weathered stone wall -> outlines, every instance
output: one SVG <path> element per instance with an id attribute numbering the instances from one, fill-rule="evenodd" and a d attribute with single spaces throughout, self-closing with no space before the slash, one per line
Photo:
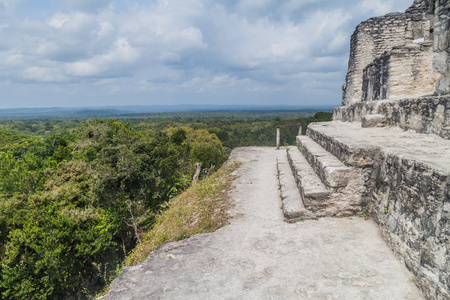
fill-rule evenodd
<path id="1" fill-rule="evenodd" d="M 445 139 L 450 140 L 450 0 L 415 0 L 414 4 L 403 14 L 390 14 L 380 18 L 374 18 L 360 24 L 352 37 L 348 72 L 343 89 L 342 107 L 333 109 L 333 119 L 354 122 L 365 120 L 382 120 L 381 125 L 394 126 L 420 133 L 435 134 Z M 347 164 L 354 165 L 353 161 L 368 162 L 363 167 L 371 177 L 364 186 L 370 193 L 371 214 L 389 245 L 402 259 L 415 276 L 416 283 L 424 293 L 427 299 L 450 299 L 450 171 L 447 160 L 448 156 L 442 156 L 443 162 L 430 165 L 419 162 L 404 155 L 376 145 L 365 150 L 345 144 L 345 137 L 338 141 L 314 130 L 308 129 L 308 134 L 325 148 Z M 431 158 L 434 152 L 430 148 L 422 149 L 427 142 L 416 142 L 417 136 L 403 146 L 407 149 L 415 145 L 413 158 L 417 152 Z M 445 153 L 450 150 L 440 149 L 440 153 Z M 434 140 L 433 147 L 440 143 Z"/>
<path id="2" fill-rule="evenodd" d="M 361 101 L 362 95 L 362 81 L 363 69 L 376 57 L 396 46 L 405 44 L 406 15 L 401 13 L 395 13 L 386 15 L 382 17 L 372 18 L 359 24 L 351 38 L 351 47 L 346 81 L 343 87 L 343 96 L 342 105 L 347 105 Z"/>
<path id="3" fill-rule="evenodd" d="M 369 101 L 387 99 L 388 97 L 388 91 L 390 71 L 390 67 L 391 51 L 384 53 L 365 68 L 363 72 L 362 97 L 362 101 Z"/>
<path id="4" fill-rule="evenodd" d="M 351 121 L 349 122 L 361 121 L 362 116 L 370 114 L 382 114 L 386 116 L 386 123 L 390 126 L 398 126 L 407 130 L 412 129 L 419 133 L 436 134 L 446 139 L 450 139 L 450 96 L 434 96 L 419 98 L 396 100 L 387 100 L 368 102 L 361 102 L 345 107 L 341 107 L 335 108 L 333 112 L 334 120 Z"/>
<path id="5" fill-rule="evenodd" d="M 416 277 L 416 283 L 422 290 L 428 299 L 450 299 L 450 182 L 448 174 L 444 171 L 433 169 L 416 161 L 381 152 L 378 158 L 374 170 L 376 177 L 371 206 L 371 215 L 373 219 L 379 226 L 382 234 L 393 250 L 404 260 L 407 267 Z"/>
<path id="6" fill-rule="evenodd" d="M 384 53 L 365 68 L 363 72 L 362 101 L 369 101 L 387 99 L 398 99 L 418 96 L 419 95 L 432 95 L 435 90 L 436 73 L 433 71 L 432 62 L 434 54 L 431 41 L 426 43 L 410 44 L 400 47 L 396 47 L 390 51 Z"/>
<path id="7" fill-rule="evenodd" d="M 384 105 L 379 106 L 379 113 L 384 114 L 386 117 L 387 123 L 392 126 L 398 126 L 404 129 L 411 129 L 420 133 L 435 134 L 447 139 L 450 139 L 450 96 L 444 97 L 431 97 L 412 99 L 407 99 L 399 101 L 386 102 Z"/>
<path id="8" fill-rule="evenodd" d="M 333 108 L 333 121 L 356 122 L 361 121 L 362 117 L 368 114 L 373 114 L 377 113 L 377 107 L 381 101 L 377 102 L 359 102 L 345 106 L 337 107 Z"/>
<path id="9" fill-rule="evenodd" d="M 342 106 L 349 105 L 359 102 L 363 99 L 363 77 L 364 69 L 386 51 L 391 51 L 394 47 L 398 47 L 418 41 L 429 42 L 433 40 L 432 28 L 433 24 L 432 5 L 430 0 L 418 0 L 404 13 L 396 13 L 390 14 L 380 17 L 372 18 L 358 25 L 354 33 L 351 38 L 351 45 L 348 69 L 345 82 L 343 86 L 343 93 Z M 419 96 L 424 94 L 417 90 L 415 94 L 410 93 L 409 96 Z M 432 73 L 431 69 L 427 72 Z"/>
<path id="10" fill-rule="evenodd" d="M 365 176 L 358 189 L 352 192 L 369 198 L 371 216 L 380 228 L 380 232 L 394 252 L 400 257 L 415 276 L 415 282 L 428 299 L 450 299 L 450 175 L 449 155 L 445 154 L 447 141 L 439 143 L 440 138 L 409 133 L 400 138 L 398 129 L 388 130 L 386 142 L 372 141 L 371 137 L 378 139 L 384 129 L 378 128 L 366 133 L 359 127 L 358 132 L 349 133 L 349 128 L 355 128 L 356 124 L 332 122 L 326 124 L 320 123 L 308 125 L 307 135 L 345 163 L 361 171 Z M 440 153 L 438 159 L 419 159 L 431 154 L 434 148 Z M 388 138 L 399 138 L 398 144 Z"/>
<path id="11" fill-rule="evenodd" d="M 434 0 L 417 0 L 404 12 L 407 16 L 407 25 L 406 29 L 405 36 L 408 42 L 423 38 L 425 42 L 426 41 L 433 41 L 433 29 L 432 31 L 434 20 Z"/>
<path id="12" fill-rule="evenodd" d="M 406 13 L 415 14 L 423 12 L 430 14 L 433 14 L 434 12 L 434 4 L 435 0 L 414 0 L 413 4 L 406 10 Z"/>
<path id="13" fill-rule="evenodd" d="M 395 48 L 391 51 L 390 66 L 390 73 L 388 87 L 388 99 L 396 99 L 421 96 L 426 95 L 433 95 L 435 90 L 436 74 L 433 70 L 432 63 L 434 53 L 432 47 L 432 43 L 425 43 L 421 44 L 412 44 L 399 48 Z"/>
<path id="14" fill-rule="evenodd" d="M 439 77 L 436 83 L 436 93 L 441 95 L 450 93 L 450 17 L 450 1 L 446 0 L 435 0 L 435 13 L 434 36 L 434 43 L 435 55 L 433 61 L 434 70 L 439 73 Z"/>

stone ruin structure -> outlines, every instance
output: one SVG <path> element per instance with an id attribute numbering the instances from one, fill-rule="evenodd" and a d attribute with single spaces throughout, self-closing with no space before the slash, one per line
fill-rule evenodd
<path id="1" fill-rule="evenodd" d="M 388 244 L 415 276 L 415 282 L 427 299 L 450 299 L 450 0 L 417 0 L 403 13 L 394 13 L 370 19 L 360 24 L 352 36 L 348 71 L 343 88 L 342 106 L 334 109 L 332 122 L 310 124 L 306 136 L 297 136 L 297 147 L 287 147 L 287 156 L 277 162 L 283 213 L 287 221 L 326 216 L 341 216 L 357 214 L 370 215 Z"/>
<path id="2" fill-rule="evenodd" d="M 434 116 L 427 116 L 427 118 L 439 117 L 443 114 L 440 110 L 445 106 L 445 98 L 428 97 L 424 100 L 424 96 L 448 95 L 450 91 L 449 30 L 449 2 L 444 0 L 418 0 L 404 13 L 395 13 L 370 19 L 358 25 L 351 39 L 351 48 L 348 71 L 343 88 L 342 107 L 335 109 L 334 114 L 334 120 L 351 121 L 358 121 L 369 118 L 374 122 L 374 117 L 364 117 L 381 111 L 387 119 L 379 119 L 404 128 L 413 129 L 419 132 L 432 133 L 449 138 L 448 126 L 433 126 L 433 122 L 437 124 L 443 123 L 438 120 L 429 120 L 422 123 L 424 114 L 420 111 L 420 107 L 424 108 L 423 103 L 428 103 L 430 109 L 438 114 Z M 396 108 L 407 109 L 412 102 L 416 103 L 414 107 L 418 109 L 411 115 L 412 119 L 397 119 L 392 110 Z M 398 100 L 409 99 L 398 104 Z M 421 100 L 411 101 L 419 96 Z"/>

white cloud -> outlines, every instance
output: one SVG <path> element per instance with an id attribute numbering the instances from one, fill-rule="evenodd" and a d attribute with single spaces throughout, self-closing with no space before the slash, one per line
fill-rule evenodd
<path id="1" fill-rule="evenodd" d="M 33 81 L 46 82 L 60 82 L 65 81 L 68 79 L 67 78 L 63 76 L 54 70 L 54 69 L 43 67 L 33 66 L 35 67 L 30 67 L 25 69 L 23 72 L 21 77 L 24 79 L 28 79 Z"/>
<path id="2" fill-rule="evenodd" d="M 91 15 L 81 12 L 76 12 L 69 15 L 65 14 L 58 13 L 53 16 L 53 18 L 49 21 L 49 25 L 55 28 L 60 29 L 67 33 L 74 33 L 85 32 L 86 30 L 90 30 L 95 22 L 95 16 Z"/>
<path id="3" fill-rule="evenodd" d="M 114 31 L 114 27 L 110 22 L 106 21 L 102 21 L 98 23 L 99 27 L 97 34 L 100 38 L 106 36 Z"/>
<path id="4" fill-rule="evenodd" d="M 381 15 L 392 11 L 392 7 L 393 5 L 392 3 L 388 1 L 376 0 L 362 0 L 359 5 L 361 10 L 363 11 L 372 12 L 377 15 Z"/>
<path id="5" fill-rule="evenodd" d="M 349 39 L 357 21 L 394 10 L 404 10 L 412 0 L 341 0 L 290 0 L 286 1 L 268 0 L 217 1 L 213 0 L 191 0 L 187 1 L 163 0 L 149 2 L 129 0 L 112 1 L 108 0 L 63 0 L 63 11 L 49 7 L 44 17 L 22 16 L 18 14 L 23 3 L 18 0 L 0 0 L 0 10 L 8 8 L 10 16 L 0 19 L 0 82 L 12 82 L 11 86 L 25 85 L 31 82 L 42 84 L 54 84 L 74 97 L 88 93 L 99 94 L 103 92 L 132 95 L 138 98 L 141 93 L 159 93 L 158 95 L 178 95 L 182 90 L 194 100 L 196 93 L 218 96 L 233 93 L 238 97 L 250 98 L 248 93 L 262 93 L 262 97 L 272 91 L 289 95 L 308 94 L 307 88 L 317 90 L 336 83 L 336 104 L 340 99 L 340 87 L 346 71 Z"/>
<path id="6" fill-rule="evenodd" d="M 202 33 L 198 28 L 192 27 L 188 27 L 180 32 L 180 43 L 184 43 L 184 47 L 191 48 L 202 48 L 206 46 L 203 42 L 203 37 Z"/>
<path id="7" fill-rule="evenodd" d="M 105 56 L 103 57 L 107 61 L 122 61 L 128 63 L 133 62 L 139 57 L 139 53 L 130 45 L 126 38 L 118 38 L 115 42 L 113 46 L 113 50 Z"/>
<path id="8" fill-rule="evenodd" d="M 202 30 L 192 24 L 196 16 L 199 12 L 184 4 L 174 6 L 169 4 L 169 2 L 161 2 L 160 6 L 152 6 L 141 9 L 136 13 L 125 16 L 119 29 L 120 34 L 128 37 L 131 42 L 136 45 L 146 47 L 152 47 L 151 51 L 181 51 L 198 48 L 200 49 L 205 47 Z"/>
<path id="9" fill-rule="evenodd" d="M 49 22 L 49 25 L 55 28 L 61 28 L 64 24 L 65 23 L 71 21 L 71 17 L 65 14 L 58 13 L 56 14 L 55 14 Z"/>
<path id="10" fill-rule="evenodd" d="M 76 61 L 78 62 L 70 63 L 67 67 L 67 73 L 70 75 L 79 77 L 100 75 L 105 70 L 104 66 L 103 69 L 97 62 L 93 61 Z"/>
<path id="11" fill-rule="evenodd" d="M 139 52 L 130 45 L 127 39 L 123 38 L 118 38 L 111 47 L 108 53 L 94 56 L 86 60 L 69 63 L 66 68 L 66 73 L 71 76 L 82 77 L 99 76 L 103 75 L 108 76 L 112 76 L 111 72 L 114 72 L 116 76 L 123 76 L 125 72 L 118 71 L 117 68 L 123 67 L 126 65 L 134 63 L 139 57 Z"/>
<path id="12" fill-rule="evenodd" d="M 17 5 L 24 0 L 0 0 L 0 13 L 10 12 L 14 10 Z"/>

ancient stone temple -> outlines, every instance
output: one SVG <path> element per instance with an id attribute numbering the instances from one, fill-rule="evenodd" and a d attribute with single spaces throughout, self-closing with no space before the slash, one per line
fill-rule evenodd
<path id="1" fill-rule="evenodd" d="M 403 13 L 395 13 L 370 19 L 358 25 L 351 39 L 351 48 L 347 74 L 343 89 L 342 107 L 334 109 L 332 122 L 310 124 L 306 136 L 297 136 L 297 147 L 287 147 L 287 157 L 277 161 L 283 212 L 288 221 L 325 216 L 340 216 L 354 214 L 369 214 L 379 227 L 382 235 L 390 247 L 402 260 L 415 277 L 415 282 L 427 299 L 450 299 L 450 47 L 450 0 L 417 0 Z M 297 187 L 300 193 L 291 193 Z"/>
<path id="2" fill-rule="evenodd" d="M 374 120 L 373 114 L 381 113 L 385 116 L 380 121 L 425 133 L 433 133 L 448 139 L 449 135 L 448 120 L 446 124 L 446 97 L 435 97 L 441 95 L 448 95 L 450 91 L 449 30 L 449 1 L 416 0 L 414 4 L 404 13 L 389 14 L 382 17 L 372 18 L 360 24 L 351 38 L 351 48 L 348 71 L 343 88 L 342 107 L 334 109 L 334 120 L 351 121 Z M 403 110 L 414 108 L 410 114 Z M 369 126 L 375 122 L 368 122 Z"/>

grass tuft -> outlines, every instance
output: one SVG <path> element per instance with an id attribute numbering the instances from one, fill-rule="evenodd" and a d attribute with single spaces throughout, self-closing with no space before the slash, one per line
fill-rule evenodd
<path id="1" fill-rule="evenodd" d="M 181 194 L 167 203 L 167 208 L 161 214 L 156 217 L 156 221 L 149 232 L 144 233 L 141 244 L 137 245 L 136 247 L 126 259 L 124 265 L 135 265 L 145 260 L 149 254 L 166 241 L 174 241 L 184 239 L 196 234 L 212 232 L 229 223 L 229 217 L 228 211 L 232 207 L 228 197 L 228 193 L 235 177 L 231 174 L 238 167 L 237 163 L 231 163 L 226 167 L 219 170 L 206 179 L 198 182 Z"/>

